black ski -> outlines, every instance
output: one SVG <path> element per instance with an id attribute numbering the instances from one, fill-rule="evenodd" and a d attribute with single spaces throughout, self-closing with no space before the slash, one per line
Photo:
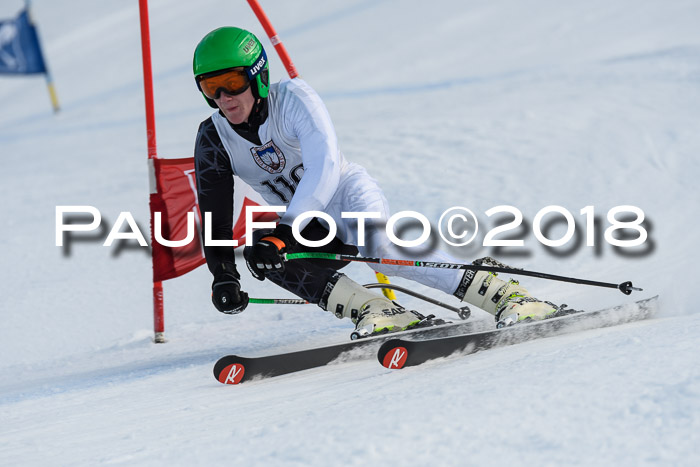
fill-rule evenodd
<path id="1" fill-rule="evenodd" d="M 377 355 L 379 362 L 387 368 L 396 369 L 418 365 L 433 359 L 447 357 L 454 354 L 467 354 L 496 347 L 515 344 L 539 338 L 616 325 L 647 318 L 656 310 L 658 295 L 654 297 L 629 304 L 596 311 L 583 311 L 544 320 L 514 325 L 499 329 L 423 340 L 411 340 L 413 336 L 405 336 L 409 339 L 391 337 L 380 346 Z"/>
<path id="2" fill-rule="evenodd" d="M 214 367 L 214 377 L 223 384 L 236 384 L 254 379 L 273 377 L 322 366 L 338 360 L 343 361 L 366 359 L 372 358 L 381 344 L 396 337 L 427 338 L 433 338 L 444 337 L 478 331 L 486 325 L 484 322 L 469 322 L 450 323 L 418 328 L 412 330 L 369 337 L 330 346 L 308 349 L 287 353 L 256 357 L 245 357 L 234 355 L 224 356 L 217 361 Z"/>

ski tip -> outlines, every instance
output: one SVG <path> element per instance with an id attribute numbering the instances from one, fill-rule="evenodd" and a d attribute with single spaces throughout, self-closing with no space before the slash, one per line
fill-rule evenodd
<path id="1" fill-rule="evenodd" d="M 380 362 L 385 368 L 392 369 L 402 369 L 406 363 L 408 355 L 407 349 L 399 343 L 385 347 L 380 355 Z"/>
<path id="2" fill-rule="evenodd" d="M 223 384 L 229 384 L 233 385 L 238 384 L 243 380 L 245 373 L 245 366 L 240 363 L 233 363 L 228 365 L 223 368 L 215 375 L 218 381 Z"/>

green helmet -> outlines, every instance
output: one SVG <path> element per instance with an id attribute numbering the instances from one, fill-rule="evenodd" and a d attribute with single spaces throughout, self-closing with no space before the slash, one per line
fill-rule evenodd
<path id="1" fill-rule="evenodd" d="M 209 33 L 200 41 L 195 50 L 193 61 L 193 69 L 195 80 L 198 76 L 237 67 L 244 67 L 251 82 L 253 95 L 257 98 L 267 98 L 269 91 L 269 69 L 268 62 L 264 48 L 255 35 L 246 30 L 234 27 L 223 27 L 214 30 Z M 217 108 L 215 101 L 204 96 L 209 105 L 213 108 Z"/>

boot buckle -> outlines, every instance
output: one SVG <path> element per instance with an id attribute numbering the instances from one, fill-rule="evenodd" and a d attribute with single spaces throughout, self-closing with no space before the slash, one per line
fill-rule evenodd
<path id="1" fill-rule="evenodd" d="M 497 322 L 496 327 L 498 329 L 513 325 L 517 323 L 518 321 L 518 316 L 519 316 L 517 312 L 504 316 L 502 316 L 500 320 Z"/>
<path id="2" fill-rule="evenodd" d="M 351 340 L 356 340 L 370 336 L 374 330 L 374 324 L 369 324 L 367 325 L 356 329 L 352 332 L 350 336 Z"/>

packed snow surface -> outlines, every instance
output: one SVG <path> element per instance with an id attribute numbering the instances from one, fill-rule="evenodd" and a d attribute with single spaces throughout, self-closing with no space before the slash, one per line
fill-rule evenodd
<path id="1" fill-rule="evenodd" d="M 645 290 L 628 297 L 614 290 L 520 278 L 537 297 L 593 310 L 660 294 L 659 312 L 650 320 L 525 343 L 398 371 L 385 370 L 372 358 L 235 386 L 223 386 L 212 378 L 212 364 L 224 354 L 258 355 L 342 342 L 354 327 L 312 305 L 252 306 L 236 317 L 219 314 L 210 303 L 211 275 L 204 267 L 164 284 L 167 344 L 152 343 L 151 253 L 133 242 L 103 248 L 102 241 L 122 210 L 131 212 L 144 233 L 148 232 L 148 178 L 138 5 L 136 1 L 34 0 L 32 8 L 63 110 L 53 115 L 43 78 L 0 76 L 0 155 L 5 168 L 2 178 L 0 374 L 0 465 L 373 465 L 700 465 L 700 320 L 693 290 L 697 285 L 700 157 L 700 4 L 696 1 L 434 1 L 262 2 L 300 72 L 326 102 L 346 157 L 365 166 L 384 188 L 393 211 L 418 210 L 434 223 L 451 206 L 469 207 L 482 223 L 477 241 L 465 248 L 437 244 L 463 262 L 489 255 L 518 267 L 615 283 L 630 280 Z M 193 48 L 208 31 L 225 24 L 248 28 L 265 40 L 274 82 L 285 77 L 283 68 L 246 2 L 151 0 L 150 11 L 159 157 L 191 157 L 197 125 L 211 113 L 194 84 L 190 70 Z M 102 212 L 102 231 L 83 235 L 64 249 L 55 245 L 56 205 L 91 205 Z M 618 205 L 643 209 L 648 240 L 640 247 L 615 249 L 604 239 L 608 212 Z M 544 247 L 532 233 L 536 213 L 550 204 L 566 208 L 576 220 L 576 237 L 563 247 Z M 485 232 L 513 217 L 485 215 L 489 208 L 512 205 L 523 213 L 523 225 L 499 238 L 524 238 L 524 247 L 481 247 Z M 290 297 L 270 282 L 257 282 L 241 266 L 243 287 L 254 297 Z M 370 268 L 356 263 L 343 270 L 360 282 L 374 282 Z M 401 295 L 402 304 L 446 317 L 451 313 Z M 9 0 L 0 5 L 0 18 L 14 17 L 24 5 L 20 0 Z M 456 305 L 457 299 L 399 279 L 393 281 Z M 595 210 L 594 239 L 586 235 L 585 207 Z M 560 238 L 566 230 L 561 222 L 548 231 L 549 238 Z M 492 320 L 485 312 L 475 309 L 473 320 Z"/>

